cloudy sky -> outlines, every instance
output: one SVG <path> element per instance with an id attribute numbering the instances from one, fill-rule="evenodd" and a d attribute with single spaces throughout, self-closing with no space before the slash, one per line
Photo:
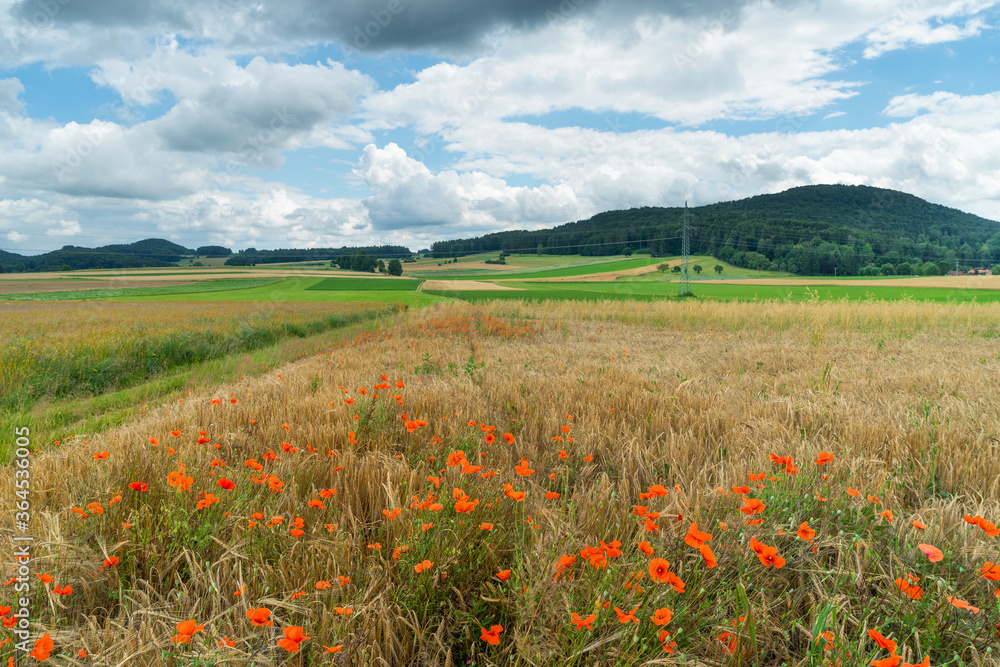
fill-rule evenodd
<path id="1" fill-rule="evenodd" d="M 547 227 L 611 209 L 647 205 L 705 204 L 816 183 L 866 184 L 897 189 L 990 218 L 1000 220 L 1000 0 L 321 0 L 0 0 L 0 249 L 32 255 L 68 244 L 91 246 L 163 236 L 189 247 L 219 243 L 235 249 L 397 243 L 415 250 L 439 240 L 505 229 Z"/>

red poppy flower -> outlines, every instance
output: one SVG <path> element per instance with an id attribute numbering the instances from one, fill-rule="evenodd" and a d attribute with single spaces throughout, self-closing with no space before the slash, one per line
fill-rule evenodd
<path id="1" fill-rule="evenodd" d="M 50 656 L 51 652 L 54 648 L 54 643 L 47 632 L 40 638 L 36 642 L 30 656 L 39 661 L 46 661 Z"/>
<path id="2" fill-rule="evenodd" d="M 816 531 L 808 526 L 808 522 L 803 522 L 799 527 L 796 533 L 799 538 L 805 541 L 809 541 L 813 539 L 816 535 Z"/>
<path id="3" fill-rule="evenodd" d="M 672 619 L 672 611 L 665 607 L 656 610 L 650 620 L 656 625 L 661 626 L 669 624 Z"/>
<path id="4" fill-rule="evenodd" d="M 310 636 L 304 636 L 304 629 L 299 626 L 288 626 L 283 629 L 284 637 L 276 643 L 290 653 L 294 653 L 298 651 L 301 643 L 305 640 L 310 638 Z"/>
<path id="5" fill-rule="evenodd" d="M 668 575 L 670 566 L 669 562 L 662 558 L 653 558 L 648 565 L 648 572 L 651 579 L 658 583 L 667 583 L 669 579 Z"/>
<path id="6" fill-rule="evenodd" d="M 271 613 L 269 609 L 262 607 L 260 608 L 250 609 L 245 612 L 245 616 L 249 618 L 254 626 L 263 627 L 273 627 L 273 621 L 269 620 Z"/>
<path id="7" fill-rule="evenodd" d="M 499 635 L 503 630 L 503 626 L 498 624 L 496 625 L 492 625 L 490 631 L 485 628 L 481 628 L 481 639 L 491 645 L 497 645 L 499 642 Z"/>
<path id="8" fill-rule="evenodd" d="M 920 543 L 918 547 L 928 558 L 932 562 L 941 562 L 944 558 L 942 552 L 937 548 L 930 544 Z"/>
<path id="9" fill-rule="evenodd" d="M 626 612 L 616 607 L 614 609 L 618 617 L 619 623 L 626 624 L 632 622 L 638 624 L 638 620 L 635 615 L 638 608 L 638 604 L 630 612 Z"/>
<path id="10" fill-rule="evenodd" d="M 979 571 L 981 576 L 991 581 L 1000 581 L 1000 566 L 993 562 L 986 562 Z"/>

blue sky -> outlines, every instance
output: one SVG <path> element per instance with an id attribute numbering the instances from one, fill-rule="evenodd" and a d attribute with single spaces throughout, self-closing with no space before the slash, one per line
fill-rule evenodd
<path id="1" fill-rule="evenodd" d="M 650 0 L 447 0 L 420 6 L 413 0 L 346 0 L 333 6 L 313 0 L 197 3 L 185 0 L 156 0 L 138 5 L 116 0 L 93 4 L 0 0 L 0 249 L 32 255 L 68 244 L 91 246 L 161 236 L 191 247 L 220 243 L 235 249 L 397 243 L 417 249 L 438 240 L 507 229 L 544 227 L 585 218 L 603 210 L 648 205 L 704 204 L 816 183 L 851 183 L 893 188 L 993 219 L 1000 219 L 1000 117 L 999 3 L 985 0 L 867 0 L 654 2 Z"/>

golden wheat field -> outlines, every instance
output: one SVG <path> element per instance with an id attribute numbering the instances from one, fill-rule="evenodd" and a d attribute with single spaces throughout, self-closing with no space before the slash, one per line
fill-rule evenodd
<path id="1" fill-rule="evenodd" d="M 0 592 L 5 641 L 0 659 L 68 665 L 841 665 L 994 665 L 1000 645 L 1000 403 L 1000 306 L 901 303 L 672 303 L 446 305 L 410 311 L 350 341 L 331 333 L 328 351 L 247 381 L 225 377 L 213 393 L 182 393 L 140 419 L 104 433 L 79 434 L 55 447 L 46 433 L 31 433 L 30 476 L 13 464 L 0 471 L 0 499 L 13 503 L 27 478 L 30 526 L 20 531 L 11 507 L 1 515 L 5 535 L 31 534 L 28 574 L 9 563 Z M 17 649 L 19 614 L 28 616 L 31 656 Z"/>

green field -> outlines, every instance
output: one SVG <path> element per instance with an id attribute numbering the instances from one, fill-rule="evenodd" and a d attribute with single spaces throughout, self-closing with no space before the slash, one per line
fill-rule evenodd
<path id="1" fill-rule="evenodd" d="M 546 261 L 542 263 L 521 267 L 514 262 L 509 262 L 516 268 L 503 270 L 479 269 L 443 272 L 438 271 L 410 272 L 417 273 L 423 278 L 460 279 L 507 279 L 567 277 L 626 270 L 657 264 L 669 260 L 665 258 L 652 258 L 648 257 L 618 258 L 598 257 L 582 258 L 578 256 L 554 256 L 555 261 Z M 483 258 L 477 256 L 476 261 Z"/>
<path id="2" fill-rule="evenodd" d="M 421 280 L 409 279 L 373 278 L 330 278 L 322 279 L 305 289 L 309 290 L 330 291 L 415 291 Z"/>
<path id="3" fill-rule="evenodd" d="M 657 264 L 667 261 L 663 258 L 641 258 L 623 259 L 609 261 L 605 260 L 597 262 L 573 264 L 558 268 L 498 275 L 497 279 L 545 278 L 568 277 L 629 270 Z"/>
<path id="4" fill-rule="evenodd" d="M 216 299 L 222 298 L 216 293 L 227 291 L 261 287 L 279 282 L 273 278 L 249 278 L 245 279 L 228 279 L 208 280 L 186 285 L 166 285 L 159 287 L 103 289 L 0 295 L 0 299 L 23 301 L 55 301 L 104 299 L 118 297 L 129 299 L 140 297 L 171 295 L 179 295 L 185 297 L 197 294 L 212 293 Z"/>
<path id="5" fill-rule="evenodd" d="M 285 363 L 283 356 L 305 350 L 322 350 L 326 344 L 313 340 L 333 331 L 375 327 L 380 319 L 403 310 L 399 305 L 259 302 L 229 301 L 195 305 L 183 301 L 176 303 L 77 301 L 0 303 L 0 418 L 0 427 L 10 432 L 17 426 L 29 425 L 33 430 L 95 428 L 141 412 L 146 401 L 159 400 L 197 378 L 207 382 L 212 368 L 239 368 L 241 372 L 228 375 L 235 378 L 257 369 L 256 358 L 265 366 L 273 365 L 265 359 Z M 0 464 L 10 454 L 0 443 Z M 289 342 L 313 339 L 306 347 Z"/>
<path id="6" fill-rule="evenodd" d="M 970 290 L 935 288 L 918 288 L 855 286 L 849 284 L 833 286 L 816 286 L 796 285 L 774 286 L 718 284 L 697 284 L 692 287 L 696 297 L 722 301 L 874 301 L 896 301 L 905 300 L 947 303 L 985 303 L 1000 302 L 1000 290 Z M 678 283 L 657 282 L 617 281 L 606 283 L 543 283 L 519 282 L 509 286 L 521 288 L 517 291 L 427 291 L 423 293 L 453 298 L 471 302 L 481 302 L 495 300 L 600 300 L 604 299 L 623 300 L 629 299 L 650 300 L 677 297 Z"/>
<path id="7" fill-rule="evenodd" d="M 734 266 L 710 256 L 690 256 L 690 263 L 691 267 L 690 275 L 691 281 L 704 280 L 758 278 L 777 278 L 781 277 L 794 278 L 800 278 L 792 273 L 752 269 Z M 630 278 L 630 280 L 655 280 L 664 278 L 676 280 L 679 274 L 668 271 Z M 660 262 L 668 262 L 680 260 L 679 255 L 659 259 Z M 723 270 L 721 274 L 714 272 L 715 265 L 723 266 Z M 700 274 L 693 270 L 694 265 L 702 266 L 702 270 Z"/>
<path id="8" fill-rule="evenodd" d="M 447 297 L 439 296 L 421 292 L 392 289 L 373 289 L 369 288 L 348 290 L 308 289 L 325 279 L 311 278 L 288 278 L 265 286 L 222 292 L 187 294 L 164 294 L 141 296 L 118 297 L 117 300 L 132 301 L 237 301 L 334 302 L 401 303 L 411 306 L 420 306 L 447 301 Z M 374 279 L 345 279 L 349 280 L 364 280 L 370 281 Z"/>

